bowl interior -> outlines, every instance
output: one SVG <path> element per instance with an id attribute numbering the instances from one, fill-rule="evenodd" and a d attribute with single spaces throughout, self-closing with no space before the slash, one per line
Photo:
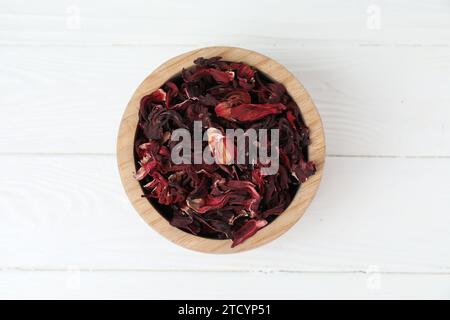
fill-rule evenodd
<path id="1" fill-rule="evenodd" d="M 239 48 L 227 47 L 210 47 L 189 52 L 176 57 L 164 63 L 142 82 L 132 97 L 125 111 L 120 127 L 117 148 L 118 165 L 122 182 L 130 200 L 143 219 L 161 234 L 175 243 L 190 249 L 204 252 L 217 253 L 226 253 L 243 251 L 259 246 L 276 238 L 289 229 L 303 214 L 316 192 L 322 175 L 325 155 L 325 147 L 323 130 L 320 117 L 310 97 L 298 80 L 285 68 L 273 60 L 255 52 Z M 143 191 L 139 182 L 134 179 L 133 174 L 136 170 L 136 165 L 134 149 L 134 142 L 138 120 L 138 110 L 142 97 L 156 90 L 164 83 L 178 74 L 182 68 L 187 68 L 193 65 L 193 61 L 198 57 L 207 57 L 220 56 L 225 60 L 231 61 L 244 62 L 259 70 L 270 79 L 282 83 L 286 88 L 289 94 L 299 107 L 305 124 L 309 127 L 311 143 L 308 148 L 308 158 L 316 164 L 317 172 L 301 185 L 289 207 L 277 218 L 250 238 L 238 246 L 231 248 L 231 240 L 219 240 L 195 236 L 170 225 L 166 219 L 154 208 L 146 198 L 142 198 Z"/>

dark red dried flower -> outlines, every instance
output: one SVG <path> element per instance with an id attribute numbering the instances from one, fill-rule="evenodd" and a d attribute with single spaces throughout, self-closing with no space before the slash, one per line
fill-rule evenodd
<path id="1" fill-rule="evenodd" d="M 170 80 L 154 92 L 142 98 L 140 105 L 139 124 L 136 136 L 135 147 L 137 171 L 135 177 L 142 184 L 144 194 L 164 217 L 174 226 L 196 235 L 218 239 L 233 239 L 232 247 L 239 245 L 273 220 L 288 207 L 300 185 L 316 172 L 315 164 L 307 159 L 307 147 L 309 143 L 309 130 L 305 125 L 297 106 L 281 84 L 270 80 L 255 69 L 244 63 L 223 61 L 220 57 L 195 59 L 193 67 L 181 71 L 181 75 Z M 275 175 L 262 175 L 263 164 L 258 162 L 246 164 L 229 164 L 228 160 L 232 155 L 229 149 L 230 143 L 223 135 L 226 129 L 279 129 L 279 170 Z M 174 130 L 181 128 L 193 132 L 194 121 L 201 121 L 202 127 L 208 134 L 208 142 L 212 155 L 224 160 L 215 164 L 174 164 L 171 159 L 171 153 L 176 144 L 170 138 Z"/>
<path id="2" fill-rule="evenodd" d="M 268 222 L 266 220 L 262 220 L 250 219 L 240 228 L 234 233 L 232 247 L 234 247 L 240 244 L 248 238 L 252 236 L 260 229 L 267 225 Z"/>
<path id="3" fill-rule="evenodd" d="M 231 106 L 233 105 L 226 101 L 218 104 L 215 108 L 216 115 L 223 118 L 227 119 L 227 120 L 243 122 L 254 121 L 264 118 L 269 115 L 278 114 L 285 110 L 286 108 L 283 104 L 279 103 L 273 104 L 242 104 L 235 106 Z"/>

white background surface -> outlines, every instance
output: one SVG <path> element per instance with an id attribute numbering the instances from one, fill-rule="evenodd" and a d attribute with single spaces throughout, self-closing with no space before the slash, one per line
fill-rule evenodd
<path id="1" fill-rule="evenodd" d="M 348 1 L 227 1 L 221 4 L 210 1 L 156 1 L 56 0 L 34 1 L 0 0 L 0 298 L 372 298 L 450 298 L 450 1 Z M 259 249 L 237 255 L 208 255 L 187 251 L 166 241 L 141 220 L 130 205 L 120 184 L 115 159 L 115 140 L 121 115 L 134 89 L 156 67 L 169 58 L 189 50 L 210 45 L 234 45 L 258 51 L 279 61 L 294 73 L 311 94 L 323 118 L 327 142 L 326 168 L 319 192 L 303 219 L 281 238 Z"/>

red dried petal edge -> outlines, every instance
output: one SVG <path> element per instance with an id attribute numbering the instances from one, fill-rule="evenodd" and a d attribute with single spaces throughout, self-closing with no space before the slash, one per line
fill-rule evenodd
<path id="1" fill-rule="evenodd" d="M 253 220 L 249 220 L 237 231 L 236 231 L 233 237 L 232 247 L 234 247 L 242 243 L 247 239 L 252 236 L 260 229 L 267 225 L 269 223 L 265 220 L 261 220 L 251 219 Z"/>

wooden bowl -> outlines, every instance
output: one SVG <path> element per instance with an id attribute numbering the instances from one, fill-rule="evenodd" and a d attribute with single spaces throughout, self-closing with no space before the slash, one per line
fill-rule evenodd
<path id="1" fill-rule="evenodd" d="M 258 53 L 241 48 L 229 47 L 208 47 L 185 53 L 169 60 L 160 66 L 144 80 L 136 90 L 127 106 L 120 125 L 117 146 L 117 159 L 122 183 L 131 202 L 142 218 L 151 226 L 162 235 L 173 242 L 186 248 L 207 253 L 230 253 L 244 251 L 257 247 L 275 239 L 285 232 L 301 218 L 317 191 L 323 171 L 325 156 L 325 145 L 323 129 L 319 114 L 315 107 L 311 98 L 302 85 L 286 68 L 275 61 Z M 134 179 L 133 175 L 136 171 L 133 147 L 138 120 L 138 110 L 142 97 L 154 91 L 183 69 L 192 66 L 195 59 L 199 57 L 208 57 L 221 56 L 224 60 L 240 62 L 244 62 L 258 69 L 276 81 L 282 83 L 300 108 L 304 120 L 310 131 L 311 144 L 308 149 L 309 159 L 315 162 L 318 171 L 301 186 L 289 207 L 271 223 L 241 244 L 231 249 L 231 240 L 217 240 L 204 238 L 190 234 L 170 225 L 168 221 L 162 216 L 157 211 L 146 198 L 141 197 L 143 191 L 138 181 Z"/>

